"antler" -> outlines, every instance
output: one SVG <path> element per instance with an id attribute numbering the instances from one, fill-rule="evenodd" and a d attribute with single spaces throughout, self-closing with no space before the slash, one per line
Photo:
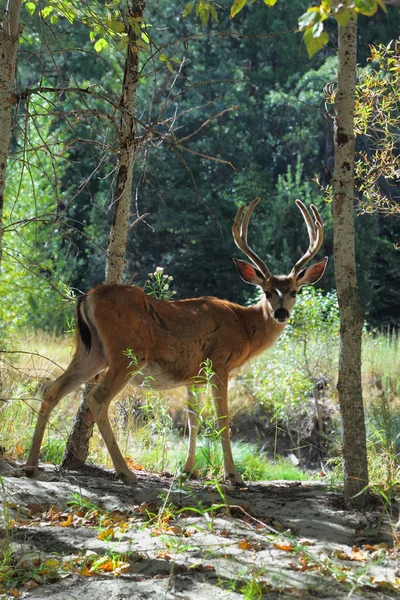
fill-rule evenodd
<path id="1" fill-rule="evenodd" d="M 312 203 L 311 208 L 315 221 L 315 226 L 309 212 L 304 204 L 300 200 L 296 200 L 296 204 L 300 210 L 306 223 L 310 241 L 308 249 L 301 259 L 295 264 L 290 274 L 291 277 L 296 277 L 302 269 L 317 253 L 323 243 L 324 231 L 322 219 L 319 212 Z"/>
<path id="2" fill-rule="evenodd" d="M 269 270 L 265 264 L 251 248 L 247 245 L 247 231 L 250 218 L 253 211 L 261 198 L 257 198 L 252 201 L 247 209 L 242 220 L 242 217 L 245 210 L 245 205 L 241 206 L 238 211 L 232 228 L 232 232 L 234 240 L 239 249 L 246 255 L 261 272 L 265 278 L 269 278 L 271 274 Z"/>

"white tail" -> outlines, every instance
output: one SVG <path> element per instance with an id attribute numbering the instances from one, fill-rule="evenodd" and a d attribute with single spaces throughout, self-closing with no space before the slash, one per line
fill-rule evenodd
<path id="1" fill-rule="evenodd" d="M 198 426 L 197 395 L 195 391 L 198 375 L 205 360 L 210 361 L 213 369 L 212 388 L 223 451 L 225 476 L 233 483 L 242 485 L 242 479 L 235 467 L 230 445 L 228 411 L 228 379 L 231 373 L 275 343 L 286 325 L 296 301 L 296 294 L 302 286 L 313 284 L 322 277 L 328 258 L 304 269 L 305 265 L 318 252 L 323 240 L 323 224 L 316 208 L 311 206 L 315 224 L 303 203 L 295 201 L 306 222 L 310 240 L 308 251 L 295 265 L 289 275 L 273 276 L 265 264 L 247 244 L 247 229 L 252 212 L 258 202 L 258 198 L 246 209 L 242 206 L 238 212 L 232 229 L 235 242 L 253 264 L 234 258 L 240 276 L 248 283 L 260 286 L 264 293 L 262 299 L 254 306 L 244 307 L 228 301 L 208 297 L 166 302 L 147 295 L 138 286 L 101 285 L 92 289 L 78 300 L 76 312 L 76 351 L 71 363 L 63 374 L 53 382 L 46 386 L 26 468 L 28 473 L 37 474 L 39 454 L 45 428 L 51 412 L 63 397 L 107 367 L 106 374 L 87 396 L 87 402 L 110 454 L 116 471 L 127 482 L 134 483 L 137 477 L 128 467 L 119 449 L 108 418 L 109 403 L 129 384 L 142 384 L 145 379 L 155 390 L 186 386 L 188 391 L 189 415 L 189 448 L 184 470 L 188 474 L 195 472 L 195 454 Z M 132 355 L 136 364 L 132 367 Z"/>

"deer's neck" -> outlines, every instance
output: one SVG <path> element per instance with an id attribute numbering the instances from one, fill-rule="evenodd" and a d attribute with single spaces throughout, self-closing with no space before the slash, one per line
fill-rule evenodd
<path id="1" fill-rule="evenodd" d="M 286 323 L 280 323 L 273 319 L 268 310 L 265 301 L 263 299 L 255 305 L 245 308 L 244 319 L 243 318 L 244 325 L 247 331 L 251 347 L 250 356 L 255 356 L 274 345 L 284 330 Z"/>

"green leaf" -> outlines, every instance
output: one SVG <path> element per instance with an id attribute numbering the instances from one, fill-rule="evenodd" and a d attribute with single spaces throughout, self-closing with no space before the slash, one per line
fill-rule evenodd
<path id="1" fill-rule="evenodd" d="M 76 17 L 76 13 L 75 9 L 71 6 L 65 7 L 67 6 L 64 6 L 62 12 L 63 16 L 72 24 L 74 21 Z"/>
<path id="2" fill-rule="evenodd" d="M 320 7 L 322 12 L 329 14 L 331 10 L 332 4 L 332 0 L 321 0 L 321 4 Z"/>
<path id="3" fill-rule="evenodd" d="M 323 31 L 318 37 L 314 37 L 313 32 L 313 28 L 308 28 L 305 32 L 304 36 L 304 40 L 308 56 L 310 58 L 317 52 L 327 44 L 329 40 L 329 36 L 327 32 Z"/>
<path id="4" fill-rule="evenodd" d="M 112 18 L 108 23 L 109 28 L 110 28 L 113 33 L 121 33 L 125 30 L 125 26 L 123 22 Z"/>
<path id="5" fill-rule="evenodd" d="M 121 39 L 117 46 L 117 49 L 120 50 L 125 50 L 128 45 L 129 41 L 128 35 L 125 34 Z"/>
<path id="6" fill-rule="evenodd" d="M 355 0 L 355 11 L 366 16 L 370 16 L 374 15 L 377 11 L 378 7 L 377 1 L 375 0 Z"/>
<path id="7" fill-rule="evenodd" d="M 55 25 L 58 21 L 58 16 L 54 14 L 52 16 L 51 14 L 50 20 L 51 24 Z"/>
<path id="8" fill-rule="evenodd" d="M 312 7 L 307 10 L 307 12 L 300 16 L 298 20 L 298 25 L 300 30 L 304 30 L 313 25 L 317 22 L 321 20 L 321 16 L 318 7 Z"/>
<path id="9" fill-rule="evenodd" d="M 148 34 L 142 31 L 141 36 L 143 40 L 146 44 L 149 44 L 150 42 L 149 36 L 147 35 Z"/>
<path id="10" fill-rule="evenodd" d="M 167 61 L 166 64 L 167 67 L 170 72 L 174 74 L 175 72 L 172 65 L 171 65 L 170 61 Z"/>
<path id="11" fill-rule="evenodd" d="M 94 45 L 96 52 L 100 52 L 107 47 L 108 47 L 108 41 L 103 38 L 99 38 Z"/>
<path id="12" fill-rule="evenodd" d="M 141 32 L 141 25 L 140 23 L 141 19 L 133 17 L 129 17 L 128 20 L 128 21 L 134 32 L 136 36 L 140 36 Z"/>
<path id="13" fill-rule="evenodd" d="M 34 311 L 37 311 L 39 308 L 37 300 L 31 295 L 29 295 L 28 298 L 28 302 L 31 307 Z"/>
<path id="14" fill-rule="evenodd" d="M 167 62 L 169 60 L 167 56 L 168 55 L 166 55 L 162 53 L 158 58 L 158 60 L 162 61 L 163 62 Z"/>
<path id="15" fill-rule="evenodd" d="M 135 43 L 137 47 L 143 48 L 142 49 L 147 51 L 148 49 L 146 44 L 143 40 L 139 39 L 137 39 Z"/>
<path id="16" fill-rule="evenodd" d="M 214 20 L 218 23 L 219 23 L 219 19 L 217 11 L 213 5 L 210 5 L 211 14 Z"/>
<path id="17" fill-rule="evenodd" d="M 230 14 L 230 18 L 234 18 L 243 8 L 248 0 L 234 0 L 234 1 L 231 7 Z"/>
<path id="18" fill-rule="evenodd" d="M 186 17 L 192 12 L 194 5 L 192 1 L 191 1 L 187 3 L 184 9 L 182 16 L 182 18 L 184 18 Z"/>
<path id="19" fill-rule="evenodd" d="M 210 17 L 210 9 L 209 4 L 201 4 L 199 10 L 199 14 L 202 25 L 204 27 L 207 23 Z"/>
<path id="20" fill-rule="evenodd" d="M 264 2 L 266 5 L 271 7 L 275 5 L 277 1 L 278 0 L 264 0 Z"/>
<path id="21" fill-rule="evenodd" d="M 41 10 L 41 14 L 40 12 L 42 18 L 45 19 L 53 12 L 54 8 L 53 6 L 47 6 Z"/>
<path id="22" fill-rule="evenodd" d="M 334 17 L 341 27 L 346 27 L 349 21 L 352 11 L 351 9 L 344 9 L 337 12 L 339 13 L 334 14 Z"/>
<path id="23" fill-rule="evenodd" d="M 26 4 L 25 5 L 27 10 L 31 16 L 34 14 L 36 8 L 36 4 L 33 2 L 26 2 Z"/>

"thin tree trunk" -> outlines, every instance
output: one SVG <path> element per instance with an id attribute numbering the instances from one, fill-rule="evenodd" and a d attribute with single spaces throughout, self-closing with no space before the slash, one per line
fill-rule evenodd
<path id="1" fill-rule="evenodd" d="M 21 29 L 19 23 L 22 0 L 9 0 L 7 3 L 4 20 L 0 25 L 0 263 L 1 265 L 3 234 L 3 212 L 7 162 L 12 131 L 12 112 L 15 99 L 15 80 L 17 53 Z"/>
<path id="2" fill-rule="evenodd" d="M 362 394 L 361 369 L 361 348 L 363 317 L 359 299 L 357 280 L 355 254 L 354 204 L 354 172 L 355 150 L 354 119 L 357 48 L 357 26 L 356 17 L 352 16 L 347 26 L 339 26 L 339 39 L 338 56 L 339 60 L 337 93 L 335 104 L 335 161 L 333 183 L 333 201 L 332 208 L 334 231 L 334 252 L 335 270 L 340 316 L 340 344 L 338 389 L 343 431 L 343 460 L 345 501 L 348 506 L 363 507 L 367 496 L 366 492 L 361 493 L 368 484 L 368 474 L 365 424 Z"/>
<path id="3" fill-rule="evenodd" d="M 139 49 L 136 43 L 138 37 L 133 29 L 129 24 L 128 29 L 129 38 L 120 106 L 118 171 L 116 185 L 113 219 L 109 236 L 105 283 L 121 283 L 126 262 L 125 253 L 127 240 L 132 192 L 133 170 L 137 144 L 135 115 L 136 111 L 137 87 L 139 76 Z M 91 381 L 86 385 L 81 404 L 74 422 L 73 428 L 68 440 L 62 466 L 66 468 L 81 465 L 86 461 L 89 451 L 89 442 L 93 432 L 94 420 L 86 401 L 86 396 L 89 390 L 97 381 Z M 127 17 L 142 18 L 145 7 L 145 0 L 135 0 L 129 4 Z"/>

